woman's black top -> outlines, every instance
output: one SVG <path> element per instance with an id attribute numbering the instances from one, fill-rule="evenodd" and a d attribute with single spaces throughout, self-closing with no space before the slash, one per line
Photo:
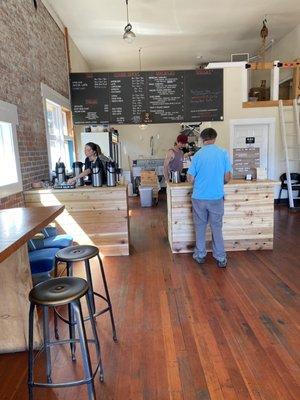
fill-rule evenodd
<path id="1" fill-rule="evenodd" d="M 95 161 L 92 162 L 88 157 L 85 160 L 85 170 L 88 169 L 90 169 L 91 173 L 88 174 L 88 178 L 86 182 L 86 183 L 91 184 L 92 182 L 92 163 L 96 163 L 99 168 L 100 168 L 102 181 L 105 185 L 107 181 L 106 172 L 106 168 L 105 170 L 104 166 L 99 157 L 97 157 Z"/>

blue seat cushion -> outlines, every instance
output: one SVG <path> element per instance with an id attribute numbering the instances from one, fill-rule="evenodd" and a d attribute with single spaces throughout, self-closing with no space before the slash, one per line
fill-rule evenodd
<path id="1" fill-rule="evenodd" d="M 34 274 L 45 272 L 49 272 L 53 270 L 55 263 L 55 257 L 56 253 L 61 249 L 58 248 L 46 248 L 42 249 L 36 250 L 29 252 L 29 260 L 31 269 L 31 273 Z"/>
<path id="2" fill-rule="evenodd" d="M 61 249 L 64 248 L 71 246 L 73 243 L 73 237 L 70 235 L 64 234 L 60 234 L 62 235 L 57 235 L 52 237 L 46 238 L 43 240 L 43 244 L 44 248 L 51 248 L 53 247 Z"/>

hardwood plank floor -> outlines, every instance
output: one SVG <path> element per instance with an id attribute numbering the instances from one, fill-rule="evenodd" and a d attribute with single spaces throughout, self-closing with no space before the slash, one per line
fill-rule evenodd
<path id="1" fill-rule="evenodd" d="M 300 232 L 300 213 L 288 213 L 286 206 L 276 206 L 275 217 L 275 246 L 274 251 L 229 252 L 229 264 L 227 270 L 219 270 L 210 254 L 205 265 L 197 265 L 189 254 L 173 255 L 169 249 L 166 228 L 166 204 L 163 199 L 157 207 L 141 209 L 136 198 L 131 201 L 131 257 L 104 258 L 105 267 L 114 309 L 119 341 L 115 344 L 112 339 L 109 319 L 107 315 L 98 318 L 97 323 L 101 341 L 105 376 L 105 384 L 95 381 L 97 400 L 300 400 L 300 336 L 299 332 Z M 27 398 L 27 353 L 0 355 L 0 400 L 23 400 Z M 58 379 L 68 379 L 81 376 L 82 364 L 78 351 L 78 360 L 73 364 L 69 358 L 69 347 L 63 346 L 52 351 L 54 367 L 53 376 Z M 53 400 L 84 400 L 88 398 L 86 388 L 82 387 L 50 390 L 35 389 L 35 398 Z M 37 363 L 36 375 L 43 378 L 43 361 L 42 356 Z M 67 327 L 60 323 L 60 332 L 67 335 Z M 84 276 L 79 264 L 76 269 L 78 275 Z M 95 282 L 98 271 L 95 265 L 94 272 Z"/>

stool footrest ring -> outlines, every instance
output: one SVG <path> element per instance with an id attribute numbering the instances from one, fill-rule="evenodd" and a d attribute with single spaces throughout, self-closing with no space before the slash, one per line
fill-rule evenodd
<path id="1" fill-rule="evenodd" d="M 59 318 L 64 322 L 70 326 L 74 326 L 77 324 L 75 323 L 71 324 L 69 320 L 64 317 L 57 311 L 56 307 L 53 307 L 54 311 Z M 102 309 L 99 311 L 94 313 L 93 316 L 94 318 L 99 316 L 110 310 L 110 307 L 105 307 L 107 308 Z M 96 292 L 93 292 L 94 295 L 104 300 L 108 304 L 109 304 L 107 298 L 106 298 L 102 295 Z M 86 317 L 85 316 L 84 321 L 86 321 L 90 320 L 90 317 Z"/>

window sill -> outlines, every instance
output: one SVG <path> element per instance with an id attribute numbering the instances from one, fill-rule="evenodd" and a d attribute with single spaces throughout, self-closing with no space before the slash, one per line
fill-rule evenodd
<path id="1" fill-rule="evenodd" d="M 14 183 L 9 185 L 1 186 L 0 187 L 0 199 L 3 198 L 19 193 L 23 191 L 23 186 L 21 182 L 17 182 L 19 183 Z"/>

